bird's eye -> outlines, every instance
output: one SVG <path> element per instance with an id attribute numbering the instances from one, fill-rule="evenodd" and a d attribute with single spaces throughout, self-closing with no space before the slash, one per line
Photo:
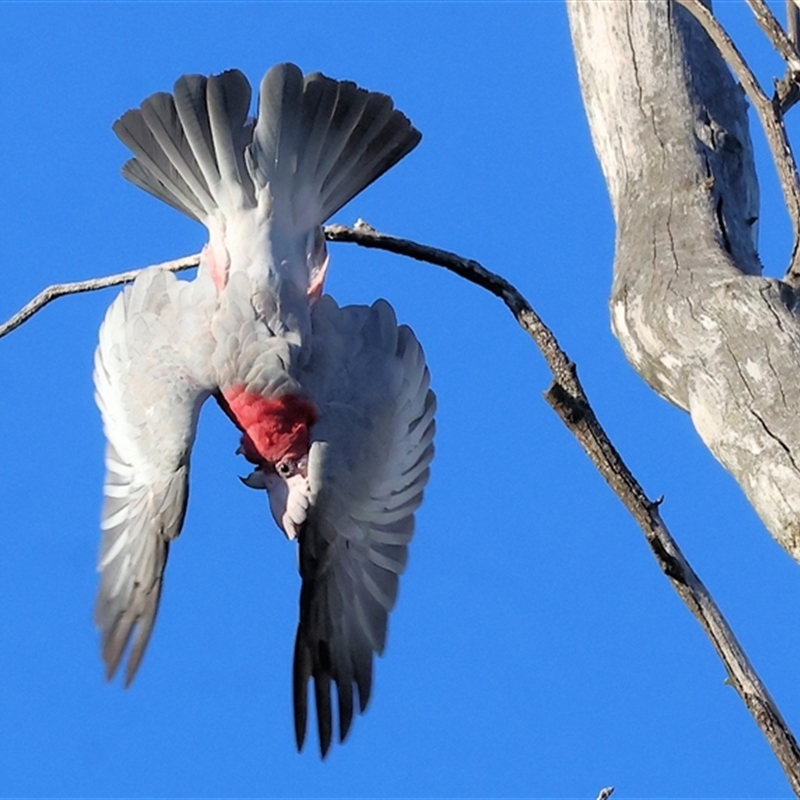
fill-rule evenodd
<path id="1" fill-rule="evenodd" d="M 295 466 L 291 460 L 282 460 L 275 465 L 275 469 L 280 476 L 286 478 L 290 477 L 294 474 Z"/>

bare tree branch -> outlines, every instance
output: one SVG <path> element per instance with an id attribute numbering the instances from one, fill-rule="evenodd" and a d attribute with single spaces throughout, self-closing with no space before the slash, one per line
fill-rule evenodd
<path id="1" fill-rule="evenodd" d="M 800 186 L 796 164 L 782 118 L 774 103 L 769 99 L 738 49 L 723 27 L 701 0 L 675 0 L 695 17 L 715 44 L 741 83 L 756 111 L 762 124 L 776 167 L 793 230 L 793 246 L 785 280 L 792 286 L 800 286 Z M 751 0 L 751 8 L 760 5 Z"/>
<path id="2" fill-rule="evenodd" d="M 623 461 L 597 419 L 578 378 L 576 367 L 560 346 L 553 334 L 521 294 L 505 279 L 487 270 L 478 262 L 465 259 L 453 253 L 382 234 L 363 225 L 356 229 L 335 225 L 325 229 L 328 240 L 353 242 L 365 247 L 381 249 L 443 267 L 489 291 L 503 301 L 521 326 L 535 342 L 553 373 L 554 380 L 544 397 L 579 442 L 595 466 L 640 526 L 660 567 L 707 635 L 727 670 L 730 682 L 742 699 L 776 755 L 795 793 L 800 795 L 800 750 L 794 737 L 716 603 L 675 542 L 659 515 L 657 502 L 651 501 Z"/>
<path id="3" fill-rule="evenodd" d="M 593 463 L 642 529 L 659 566 L 706 633 L 728 672 L 730 684 L 735 688 L 764 734 L 782 766 L 794 791 L 800 795 L 800 748 L 775 704 L 710 594 L 681 551 L 661 519 L 658 510 L 659 501 L 651 501 L 623 461 L 594 414 L 578 377 L 576 367 L 558 343 L 552 332 L 514 286 L 479 263 L 450 252 L 380 233 L 359 220 L 353 228 L 340 225 L 328 225 L 324 230 L 327 241 L 355 243 L 363 247 L 383 250 L 442 267 L 494 294 L 504 302 L 520 325 L 535 341 L 555 379 L 545 394 L 546 400 L 577 439 Z M 15 329 L 50 301 L 65 295 L 97 290 L 133 280 L 141 269 L 102 278 L 51 286 L 38 295 L 0 328 L 0 337 Z M 155 265 L 163 269 L 177 271 L 197 266 L 199 254 Z M 613 789 L 604 789 L 600 794 L 608 797 Z"/>

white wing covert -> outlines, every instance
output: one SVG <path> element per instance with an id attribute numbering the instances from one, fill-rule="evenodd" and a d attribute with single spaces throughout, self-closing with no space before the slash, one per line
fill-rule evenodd
<path id="1" fill-rule="evenodd" d="M 308 464 L 309 503 L 307 517 L 299 532 L 299 563 L 302 580 L 299 623 L 294 655 L 294 711 L 298 749 L 304 744 L 307 715 L 307 682 L 313 677 L 320 745 L 324 757 L 332 738 L 331 682 L 336 685 L 340 742 L 347 736 L 354 711 L 354 686 L 358 693 L 358 713 L 365 711 L 371 692 L 373 653 L 381 654 L 385 644 L 388 616 L 396 600 L 399 578 L 406 565 L 408 544 L 414 532 L 414 511 L 419 507 L 433 454 L 435 400 L 421 347 L 409 327 L 398 326 L 392 307 L 380 300 L 371 307 L 353 306 L 340 308 L 326 295 L 313 310 L 314 347 L 304 386 L 319 407 L 320 419 L 313 429 Z"/>
<path id="2" fill-rule="evenodd" d="M 107 443 L 101 544 L 98 567 L 101 577 L 94 618 L 101 631 L 103 655 L 109 680 L 115 674 L 131 636 L 134 640 L 127 663 L 125 683 L 130 684 L 140 663 L 155 620 L 169 544 L 180 533 L 187 502 L 189 457 L 200 407 L 211 391 L 211 378 L 203 365 L 209 362 L 212 343 L 204 317 L 209 307 L 200 298 L 208 293 L 203 281 L 185 282 L 159 270 L 147 270 L 111 304 L 101 328 L 94 373 L 97 403 L 101 411 Z M 175 336 L 179 324 L 182 336 Z"/>

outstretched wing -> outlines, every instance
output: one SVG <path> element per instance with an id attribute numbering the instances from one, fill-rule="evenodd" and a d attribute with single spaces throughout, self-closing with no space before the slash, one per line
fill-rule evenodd
<path id="1" fill-rule="evenodd" d="M 189 458 L 200 407 L 212 388 L 201 364 L 210 362 L 209 324 L 204 323 L 204 281 L 180 282 L 170 273 L 148 269 L 112 303 L 102 324 L 94 371 L 96 394 L 107 440 L 105 494 L 101 525 L 103 532 L 98 569 L 102 573 L 94 618 L 102 633 L 102 649 L 109 679 L 115 674 L 131 636 L 133 640 L 126 671 L 125 684 L 130 684 L 142 659 L 155 620 L 169 544 L 180 533 L 187 502 Z"/>
<path id="2" fill-rule="evenodd" d="M 314 345 L 304 384 L 321 412 L 313 429 L 308 465 L 308 513 L 298 535 L 302 589 L 294 661 L 294 711 L 298 749 L 304 744 L 307 715 L 307 683 L 313 677 L 321 751 L 324 757 L 332 738 L 331 683 L 336 684 L 340 742 L 347 736 L 352 720 L 357 690 L 358 712 L 363 712 L 370 698 L 373 654 L 383 653 L 389 614 L 394 605 L 414 526 L 414 512 L 420 505 L 433 453 L 435 398 L 429 387 L 429 374 L 420 345 L 408 326 L 398 327 L 393 310 L 384 300 L 368 307 L 338 307 L 330 297 L 322 297 L 313 315 Z"/>

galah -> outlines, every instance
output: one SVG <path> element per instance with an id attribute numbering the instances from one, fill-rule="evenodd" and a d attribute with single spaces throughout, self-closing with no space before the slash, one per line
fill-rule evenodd
<path id="1" fill-rule="evenodd" d="M 144 270 L 111 304 L 100 330 L 93 375 L 107 443 L 96 619 L 109 680 L 115 675 L 130 642 L 124 684 L 133 680 L 153 629 L 170 544 L 180 533 L 187 505 L 190 455 L 201 405 L 212 396 L 242 434 L 240 452 L 255 467 L 246 485 L 267 491 L 273 518 L 289 539 L 297 541 L 302 585 L 293 666 L 295 732 L 298 749 L 303 749 L 307 719 L 307 686 L 313 677 L 320 746 L 324 758 L 333 737 L 332 690 L 337 694 L 339 741 L 347 736 L 355 709 L 363 713 L 371 693 L 373 654 L 384 650 L 388 615 L 393 606 L 433 454 L 435 399 L 421 346 L 408 326 L 399 325 L 389 303 L 341 307 L 322 291 L 328 258 L 321 224 L 415 147 L 421 136 L 387 96 L 282 63 L 269 71 L 261 82 L 257 117 L 250 119 L 251 88 L 243 74 L 235 69 L 208 78 L 191 74 L 178 79 L 172 93 L 156 93 L 115 122 L 114 131 L 136 156 L 122 167 L 125 178 L 207 227 L 209 234 L 195 279 L 187 282 L 159 269 Z"/>

